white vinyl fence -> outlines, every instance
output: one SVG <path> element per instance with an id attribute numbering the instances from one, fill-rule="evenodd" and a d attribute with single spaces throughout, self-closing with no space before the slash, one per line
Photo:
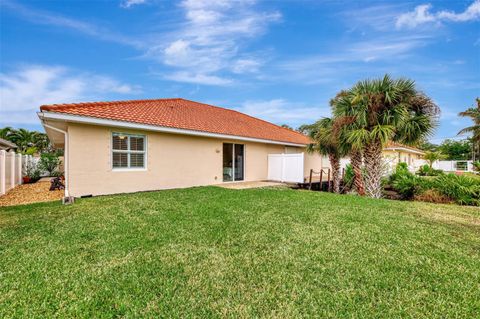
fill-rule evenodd
<path id="1" fill-rule="evenodd" d="M 457 161 L 435 161 L 432 166 L 435 169 L 441 170 L 447 172 L 474 172 L 473 165 L 473 161 L 461 160 Z M 420 167 L 429 163 L 423 159 L 419 159 L 414 161 L 414 171 L 418 170 Z"/>
<path id="2" fill-rule="evenodd" d="M 286 182 L 299 183 L 303 182 L 304 178 L 304 153 L 300 153 L 296 154 L 268 154 L 268 180 L 275 181 Z"/>
<path id="3" fill-rule="evenodd" d="M 33 165 L 33 157 L 29 155 L 25 155 L 17 154 L 13 151 L 7 152 L 4 150 L 0 150 L 0 196 L 4 194 L 13 188 L 22 183 L 23 176 L 25 176 L 28 165 Z"/>

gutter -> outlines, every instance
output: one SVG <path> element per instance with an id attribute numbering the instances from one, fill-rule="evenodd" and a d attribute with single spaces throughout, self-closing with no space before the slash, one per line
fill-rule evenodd
<path id="1" fill-rule="evenodd" d="M 395 147 L 397 148 L 386 148 L 383 150 L 398 151 L 403 151 L 417 154 L 421 155 L 425 155 L 425 153 L 423 152 L 414 150 L 407 148 L 399 147 Z"/>
<path id="2" fill-rule="evenodd" d="M 69 164 L 68 166 L 69 161 L 68 140 L 68 132 L 57 128 L 47 124 L 44 122 L 43 115 L 42 117 L 40 112 L 39 115 L 40 119 L 41 117 L 42 125 L 45 127 L 61 133 L 64 134 L 64 163 L 65 173 L 64 171 L 65 179 L 65 189 L 64 193 L 65 197 L 70 197 L 69 194 Z"/>

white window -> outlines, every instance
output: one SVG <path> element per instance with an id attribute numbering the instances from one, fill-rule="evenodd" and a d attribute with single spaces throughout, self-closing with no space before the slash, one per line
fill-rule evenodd
<path id="1" fill-rule="evenodd" d="M 145 135 L 137 135 L 118 133 L 112 133 L 112 169 L 140 169 L 145 168 L 145 155 L 146 151 L 145 142 Z"/>

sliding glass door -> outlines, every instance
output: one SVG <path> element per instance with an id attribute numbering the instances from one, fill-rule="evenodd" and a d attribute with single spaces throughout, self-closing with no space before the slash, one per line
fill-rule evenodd
<path id="1" fill-rule="evenodd" d="M 223 182 L 236 181 L 240 181 L 244 180 L 244 144 L 223 143 Z"/>

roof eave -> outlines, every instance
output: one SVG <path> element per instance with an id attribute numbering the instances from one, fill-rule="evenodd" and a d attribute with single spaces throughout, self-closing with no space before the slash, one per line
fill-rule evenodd
<path id="1" fill-rule="evenodd" d="M 67 114 L 58 112 L 42 111 L 37 113 L 41 120 L 53 120 L 87 124 L 105 126 L 117 127 L 151 131 L 186 135 L 207 137 L 254 142 L 279 145 L 301 147 L 306 147 L 307 144 L 264 139 L 233 135 L 224 134 L 201 131 L 168 127 L 137 123 L 133 122 L 122 121 L 93 117 Z"/>

